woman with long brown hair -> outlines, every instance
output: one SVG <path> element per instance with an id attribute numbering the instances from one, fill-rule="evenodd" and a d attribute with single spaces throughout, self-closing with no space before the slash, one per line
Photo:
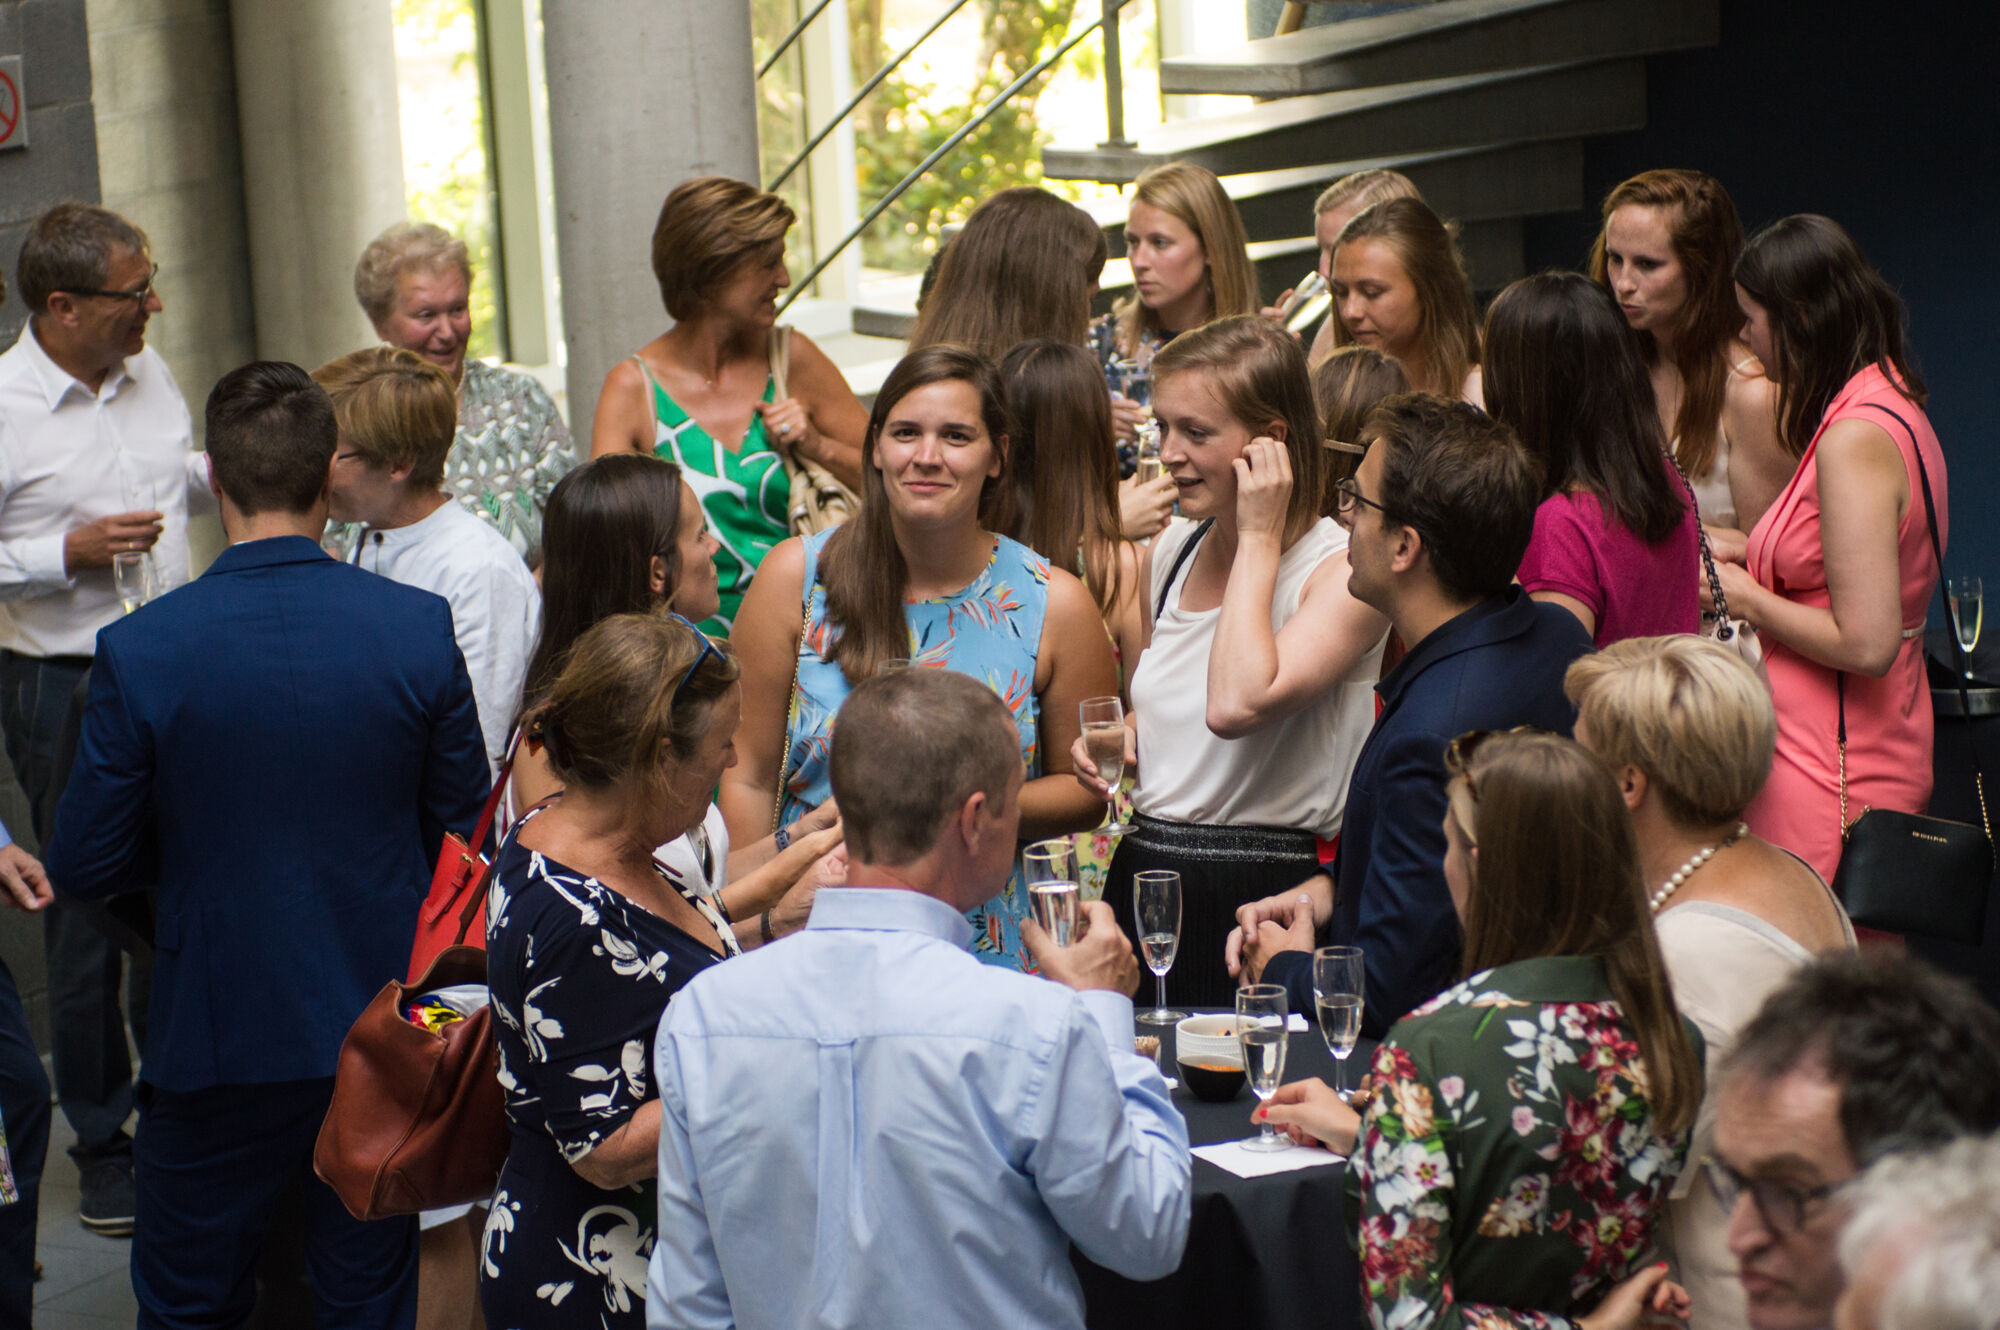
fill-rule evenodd
<path id="1" fill-rule="evenodd" d="M 1653 404 L 1679 466 L 1692 484 L 1713 545 L 1739 559 L 1745 536 L 1790 478 L 1797 459 L 1778 442 L 1775 386 L 1739 335 L 1743 320 L 1735 302 L 1731 274 L 1745 239 L 1733 202 L 1717 180 L 1696 170 L 1665 169 L 1644 172 L 1619 184 L 1604 198 L 1603 226 L 1590 254 L 1589 277 L 1614 297 L 1639 346 L 1651 380 Z"/>
<path id="2" fill-rule="evenodd" d="M 825 800 L 831 791 L 827 767 L 834 716 L 851 688 L 896 661 L 915 668 L 952 668 L 985 680 L 1014 711 L 1029 779 L 1021 791 L 1020 836 L 1031 841 L 1087 829 L 1102 817 L 1102 806 L 1069 777 L 1069 749 L 1080 733 L 1079 702 L 1117 691 L 1117 670 L 1091 594 L 1076 577 L 1013 540 L 984 530 L 979 515 L 1005 481 L 1010 429 L 1002 385 L 990 362 L 966 349 L 942 344 L 914 352 L 897 365 L 879 391 L 864 440 L 863 507 L 855 518 L 827 532 L 778 545 L 752 587 L 734 640 L 744 663 L 744 713 L 739 764 L 724 779 L 720 801 L 733 838 L 752 841 Z M 1025 969 L 1029 958 L 1018 931 L 1029 904 L 1018 874 L 1001 896 L 972 912 L 974 953 L 989 962 Z"/>
<path id="3" fill-rule="evenodd" d="M 1318 250 L 1317 274 L 1324 281 L 1331 283 L 1333 254 L 1339 236 L 1348 221 L 1365 209 L 1396 198 L 1421 198 L 1421 192 L 1407 176 L 1390 169 L 1374 168 L 1351 173 L 1334 181 L 1321 192 L 1314 202 L 1314 232 Z M 1316 368 L 1334 349 L 1333 335 L 1339 323 L 1338 313 L 1330 309 L 1317 331 L 1308 354 L 1309 364 Z"/>
<path id="4" fill-rule="evenodd" d="M 1524 1323 L 1528 1317 L 1569 1317 L 1592 1329 L 1635 1326 L 1647 1305 L 1686 1304 L 1678 1290 L 1660 1288 L 1663 1266 L 1632 1272 L 1648 1251 L 1684 1154 L 1703 1090 L 1698 1038 L 1680 1016 L 1649 917 L 1632 825 L 1614 776 L 1601 760 L 1571 741 L 1545 732 L 1460 735 L 1448 751 L 1445 878 L 1464 929 L 1463 980 L 1398 1022 L 1374 1054 L 1372 1096 L 1361 1117 L 1318 1079 L 1287 1084 L 1256 1115 L 1350 1155 L 1349 1190 L 1358 1205 L 1364 1296 L 1373 1325 Z"/>
<path id="5" fill-rule="evenodd" d="M 1133 828 L 1117 849 L 1105 896 L 1128 926 L 1134 873 L 1165 869 L 1181 873 L 1183 916 L 1176 984 L 1180 1001 L 1228 1007 L 1236 985 L 1225 966 L 1224 945 L 1240 905 L 1292 886 L 1319 870 L 1318 842 L 1339 834 L 1350 774 L 1374 718 L 1374 692 L 1388 621 L 1350 594 L 1347 532 L 1322 514 L 1326 457 L 1302 349 L 1294 337 L 1269 320 L 1253 315 L 1215 321 L 1174 341 L 1156 359 L 1155 414 L 1163 425 L 1162 460 L 1176 482 L 1184 516 L 1152 543 L 1143 609 L 1149 619 L 1149 643 L 1132 676 L 1127 765 L 1136 767 Z M 1111 794 L 1080 744 L 1070 757 L 1080 779 L 1102 799 Z"/>
<path id="6" fill-rule="evenodd" d="M 1334 517 L 1338 507 L 1337 485 L 1357 471 L 1363 451 L 1358 441 L 1368 414 L 1386 398 L 1411 391 L 1401 363 L 1377 349 L 1352 343 L 1314 363 L 1311 373 L 1312 393 L 1321 418 L 1322 440 L 1329 451 L 1323 516 Z"/>
<path id="7" fill-rule="evenodd" d="M 1041 337 L 1082 346 L 1088 334 L 1091 296 L 1096 292 L 1108 251 L 1103 230 L 1081 209 L 1037 186 L 1020 186 L 1001 191 L 980 203 L 942 253 L 936 280 L 923 303 L 909 342 L 909 351 L 946 343 L 964 346 L 997 362 L 1022 342 Z"/>
<path id="8" fill-rule="evenodd" d="M 1336 237 L 1330 282 L 1337 320 L 1331 343 L 1336 348 L 1358 342 L 1383 351 L 1401 362 L 1413 389 L 1483 405 L 1479 378 L 1480 345 L 1473 296 L 1453 230 L 1418 198 L 1397 198 L 1368 207 L 1353 217 Z"/>
<path id="9" fill-rule="evenodd" d="M 1905 347 L 1903 304 L 1844 229 L 1827 217 L 1800 214 L 1774 223 L 1751 241 L 1736 265 L 1735 278 L 1748 343 L 1779 387 L 1780 438 L 1799 463 L 1795 475 L 1750 534 L 1746 566 L 1718 565 L 1729 608 L 1758 629 L 1779 719 L 1773 775 L 1746 817 L 1753 831 L 1799 855 L 1831 882 L 1840 859 L 1844 825 L 1866 807 L 1922 813 L 1931 793 L 1933 725 L 1921 635 L 1939 574 L 1928 514 L 1934 504 L 1938 545 L 1949 538 L 1948 482 L 1944 457 L 1924 409 L 1928 394 Z"/>

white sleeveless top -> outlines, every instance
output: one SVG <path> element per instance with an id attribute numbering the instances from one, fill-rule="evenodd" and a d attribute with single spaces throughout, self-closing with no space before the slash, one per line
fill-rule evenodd
<path id="1" fill-rule="evenodd" d="M 1151 552 L 1152 594 L 1156 605 L 1164 589 L 1167 602 L 1129 686 L 1137 722 L 1138 774 L 1132 800 L 1138 812 L 1158 820 L 1207 825 L 1254 825 L 1309 831 L 1330 839 L 1340 828 L 1351 773 L 1374 719 L 1374 686 L 1379 676 L 1383 642 L 1378 642 L 1347 675 L 1306 708 L 1240 739 L 1220 739 L 1206 725 L 1207 673 L 1220 609 L 1197 613 L 1179 608 L 1180 589 L 1194 560 L 1191 554 L 1168 588 L 1166 580 L 1178 554 L 1199 528 L 1197 523 L 1177 518 L 1154 539 Z M 1281 557 L 1271 611 L 1272 630 L 1280 630 L 1298 610 L 1308 578 L 1326 559 L 1346 549 L 1347 532 L 1324 517 Z"/>
<path id="2" fill-rule="evenodd" d="M 1688 479 L 1694 492 L 1702 523 L 1708 526 L 1731 529 L 1739 529 L 1739 518 L 1729 484 L 1730 442 L 1719 419 L 1716 431 L 1716 451 L 1711 467 L 1705 475 L 1689 475 Z M 1747 376 L 1748 367 L 1756 363 L 1755 357 L 1748 357 L 1730 367 L 1730 377 Z M 1680 441 L 1677 435 L 1670 443 L 1669 448 L 1678 459 L 1680 451 Z"/>

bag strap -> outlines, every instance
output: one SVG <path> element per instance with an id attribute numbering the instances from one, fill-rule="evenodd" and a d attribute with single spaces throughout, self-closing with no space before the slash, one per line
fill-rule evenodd
<path id="1" fill-rule="evenodd" d="M 1170 566 L 1156 604 L 1154 619 L 1156 624 L 1162 616 L 1174 583 L 1182 568 L 1194 554 L 1198 545 L 1214 524 L 1215 519 L 1211 518 L 1203 521 L 1177 553 Z"/>
<path id="2" fill-rule="evenodd" d="M 1724 642 L 1730 641 L 1737 632 L 1730 619 L 1726 600 L 1704 524 L 1701 520 L 1698 495 L 1690 478 L 1670 450 L 1662 451 L 1687 492 L 1691 509 L 1696 519 L 1699 555 L 1714 607 L 1717 623 L 1714 639 Z"/>
<path id="3" fill-rule="evenodd" d="M 472 879 L 465 904 L 460 913 L 458 926 L 454 939 L 454 945 L 462 944 L 473 920 L 485 907 L 487 900 L 487 887 L 494 868 L 494 861 L 475 854 L 475 861 L 479 866 Z M 561 791 L 556 791 L 546 797 L 524 813 L 515 826 L 522 825 L 534 814 L 560 796 Z M 512 756 L 511 751 L 507 762 L 511 766 Z"/>
<path id="4" fill-rule="evenodd" d="M 486 841 L 497 815 L 498 806 L 505 797 L 512 767 L 522 739 L 518 731 L 500 766 L 492 788 L 472 832 L 468 845 L 475 855 L 483 854 Z"/>
<path id="5" fill-rule="evenodd" d="M 792 327 L 788 325 L 774 325 L 770 332 L 768 354 L 769 367 L 774 386 L 774 401 L 782 400 L 789 396 L 788 377 Z"/>
<path id="6" fill-rule="evenodd" d="M 1942 600 L 1953 646 L 1956 686 L 1961 699 L 1962 714 L 1969 723 L 1972 718 L 1964 653 L 1957 632 L 1956 617 L 1947 594 L 1945 568 L 1934 494 L 1920 444 L 1910 423 L 1894 410 L 1880 403 L 1868 402 L 1861 405 L 1881 412 L 1897 422 L 1910 437 L 1925 506 L 1927 530 L 1937 570 L 1937 593 Z M 1843 840 L 1847 834 L 1846 810 L 1844 672 L 1836 671 L 1839 712 L 1837 736 L 1840 789 L 1840 810 Z M 1984 792 L 1983 771 L 1978 746 L 1975 742 L 1972 746 L 1976 788 L 1983 826 L 1990 844 L 1993 838 Z"/>

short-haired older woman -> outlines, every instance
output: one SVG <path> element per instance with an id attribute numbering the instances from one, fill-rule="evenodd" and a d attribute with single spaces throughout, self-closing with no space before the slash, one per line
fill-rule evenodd
<path id="1" fill-rule="evenodd" d="M 565 790 L 518 822 L 497 851 L 487 907 L 488 975 L 512 1142 L 486 1224 L 482 1259 L 482 1301 L 486 1324 L 527 1330 L 587 1323 L 641 1330 L 656 1211 L 654 1193 L 660 1109 L 646 1054 L 667 1001 L 696 973 L 731 954 L 728 925 L 706 900 L 674 882 L 654 860 L 652 851 L 700 822 L 721 773 L 734 762 L 733 736 L 740 714 L 736 661 L 684 621 L 662 615 L 625 613 L 602 621 L 579 638 L 545 699 L 528 718 Z"/>
<path id="2" fill-rule="evenodd" d="M 473 273 L 466 244 L 435 224 L 402 222 L 389 227 L 367 246 L 355 267 L 354 286 L 357 299 L 383 343 L 415 353 L 449 373 L 457 388 L 457 433 L 449 456 L 446 486 L 464 507 L 492 524 L 524 556 L 539 546 L 542 516 L 549 491 L 576 460 L 570 433 L 548 392 L 532 376 L 467 358 L 472 328 L 469 295 Z"/>
<path id="3" fill-rule="evenodd" d="M 593 424 L 591 455 L 627 452 L 661 456 L 701 479 L 696 488 L 715 538 L 721 608 L 703 627 L 727 635 L 752 578 L 770 549 L 789 535 L 786 454 L 816 462 L 858 493 L 861 481 L 861 443 L 868 415 L 830 359 L 805 335 L 777 328 L 776 299 L 790 283 L 783 241 L 796 216 L 782 198 L 730 178 L 705 177 L 684 181 L 668 195 L 653 233 L 652 265 L 672 327 L 607 374 Z M 790 346 L 784 397 L 777 392 L 773 353 L 786 335 Z"/>
<path id="4" fill-rule="evenodd" d="M 1828 887 L 1803 860 L 1748 833 L 1740 819 L 1770 772 L 1777 725 L 1768 689 L 1737 654 L 1708 638 L 1679 635 L 1621 640 L 1569 666 L 1565 689 L 1580 710 L 1575 737 L 1611 765 L 1631 814 L 1659 942 L 1681 1011 L 1701 1029 L 1712 1071 L 1730 1054 L 1738 1033 L 1774 989 L 1815 955 L 1854 947 L 1852 928 Z M 1729 1212 L 1689 1169 L 1677 1184 L 1671 1208 L 1673 1245 L 1682 1282 L 1694 1298 L 1694 1324 L 1702 1330 L 1747 1326 L 1744 1296 L 1727 1243 Z M 1713 1075 L 1693 1134 L 1692 1157 L 1708 1153 L 1714 1129 Z"/>

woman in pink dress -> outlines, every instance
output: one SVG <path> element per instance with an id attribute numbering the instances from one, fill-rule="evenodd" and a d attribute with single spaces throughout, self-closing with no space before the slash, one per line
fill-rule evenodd
<path id="1" fill-rule="evenodd" d="M 1755 833 L 1798 854 L 1831 882 L 1840 860 L 1843 827 L 1869 807 L 1922 813 L 1932 792 L 1932 722 L 1921 636 L 1938 575 L 1928 533 L 1923 481 L 1927 472 L 1941 543 L 1948 534 L 1946 465 L 1923 408 L 1928 396 L 1903 347 L 1903 304 L 1840 225 L 1824 217 L 1802 214 L 1776 222 L 1750 241 L 1734 270 L 1746 341 L 1779 387 L 1779 438 L 1800 456 L 1795 477 L 1750 533 L 1746 567 L 1719 566 L 1730 610 L 1755 625 L 1761 636 L 1779 724 L 1773 774 L 1746 817 Z M 1843 695 L 1846 733 L 1844 793 L 1838 740 Z"/>

